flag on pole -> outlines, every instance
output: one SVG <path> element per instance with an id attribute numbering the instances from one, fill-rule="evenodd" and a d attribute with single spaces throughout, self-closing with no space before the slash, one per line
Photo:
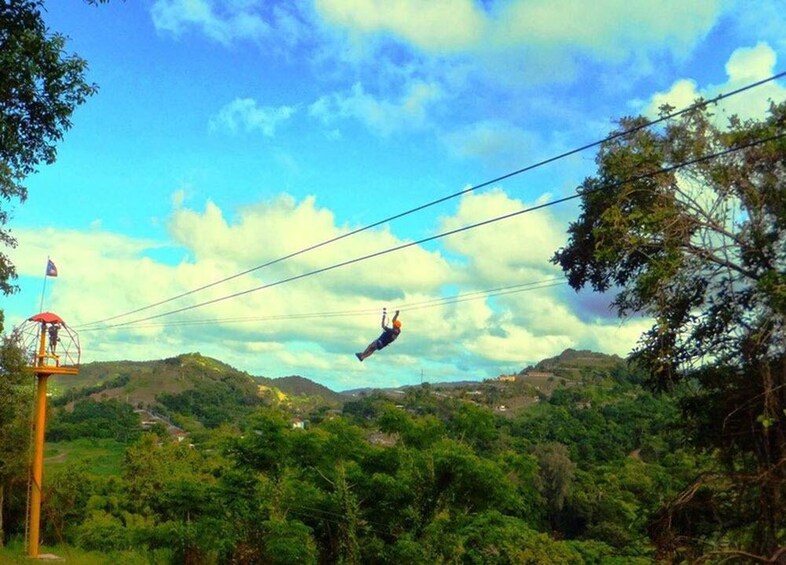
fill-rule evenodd
<path id="1" fill-rule="evenodd" d="M 57 267 L 56 266 L 52 260 L 48 260 L 48 262 L 46 272 L 46 276 L 53 277 L 57 277 L 58 275 Z"/>

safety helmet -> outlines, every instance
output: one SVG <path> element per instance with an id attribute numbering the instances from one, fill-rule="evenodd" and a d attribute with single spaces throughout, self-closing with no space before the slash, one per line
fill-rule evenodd
<path id="1" fill-rule="evenodd" d="M 393 326 L 396 328 L 400 329 L 402 325 L 400 320 L 396 320 L 393 322 Z"/>

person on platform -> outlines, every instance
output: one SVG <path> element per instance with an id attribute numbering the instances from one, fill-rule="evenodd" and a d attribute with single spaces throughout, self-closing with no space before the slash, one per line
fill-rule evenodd
<path id="1" fill-rule="evenodd" d="M 59 325 L 56 323 L 54 323 L 49 326 L 48 330 L 50 355 L 55 355 L 56 351 L 57 343 L 60 341 L 58 335 L 59 329 Z"/>

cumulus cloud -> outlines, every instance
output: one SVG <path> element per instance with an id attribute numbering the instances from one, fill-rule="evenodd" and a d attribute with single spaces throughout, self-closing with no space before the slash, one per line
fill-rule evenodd
<path id="1" fill-rule="evenodd" d="M 166 275 L 162 276 L 166 268 L 157 268 L 155 262 L 145 257 L 146 253 L 166 248 L 166 243 L 144 239 L 136 239 L 105 231 L 99 228 L 83 231 L 47 228 L 42 230 L 17 230 L 19 247 L 10 254 L 20 277 L 40 278 L 43 270 L 41 257 L 51 256 L 58 267 L 58 278 L 53 280 L 50 286 L 51 301 L 48 308 L 63 314 L 67 321 L 73 324 L 110 315 L 130 303 L 148 302 L 150 296 L 146 293 L 160 283 L 166 283 Z M 162 288 L 171 288 L 172 284 L 167 283 Z"/>
<path id="2" fill-rule="evenodd" d="M 313 196 L 299 200 L 284 194 L 229 212 L 208 201 L 202 210 L 188 208 L 178 191 L 168 223 L 168 241 L 143 240 L 100 231 L 18 230 L 21 251 L 12 255 L 22 277 L 40 277 L 42 263 L 32 258 L 53 255 L 62 274 L 50 287 L 48 305 L 75 327 L 136 310 L 134 314 L 112 320 L 105 329 L 83 328 L 84 361 L 124 358 L 155 359 L 197 350 L 255 373 L 274 377 L 298 373 L 339 389 L 366 385 L 373 367 L 358 364 L 353 355 L 379 334 L 380 307 L 401 308 L 404 331 L 399 342 L 384 352 L 389 370 L 382 376 L 375 371 L 376 385 L 389 386 L 419 378 L 419 368 L 427 367 L 432 379 L 486 378 L 558 353 L 566 347 L 601 345 L 623 355 L 633 344 L 633 334 L 621 336 L 617 322 L 585 321 L 573 313 L 556 288 L 543 285 L 504 294 L 489 293 L 492 288 L 555 278 L 547 259 L 562 239 L 562 226 L 547 214 L 537 213 L 442 240 L 444 251 L 423 248 L 397 236 L 391 227 L 368 230 L 342 239 L 353 227 L 338 225 L 332 211 L 320 206 Z M 453 228 L 519 209 L 524 204 L 498 189 L 485 194 L 464 197 L 455 214 L 440 219 L 434 231 Z M 179 260 L 156 260 L 162 250 L 172 250 Z M 123 322 L 146 319 L 124 327 Z"/>
<path id="3" fill-rule="evenodd" d="M 668 91 L 655 93 L 649 102 L 645 104 L 644 113 L 651 117 L 656 116 L 660 105 L 667 104 L 679 109 L 689 106 L 699 98 L 711 99 L 721 94 L 730 92 L 774 75 L 777 61 L 777 53 L 765 42 L 759 42 L 755 46 L 738 48 L 730 56 L 725 66 L 727 80 L 724 84 L 712 85 L 700 89 L 693 79 L 682 79 L 675 81 Z M 716 110 L 716 118 L 720 121 L 724 121 L 730 116 L 735 114 L 741 118 L 762 118 L 769 107 L 770 101 L 778 101 L 786 98 L 786 87 L 773 81 L 740 94 L 720 101 Z"/>
<path id="4" fill-rule="evenodd" d="M 415 81 L 406 86 L 404 93 L 396 100 L 380 98 L 366 92 L 362 84 L 356 82 L 349 93 L 337 93 L 321 97 L 309 107 L 309 111 L 312 116 L 329 125 L 340 119 L 356 119 L 373 131 L 383 134 L 388 134 L 406 128 L 421 127 L 427 122 L 427 108 L 442 98 L 442 90 L 437 84 Z"/>
<path id="5" fill-rule="evenodd" d="M 249 133 L 258 131 L 267 137 L 273 137 L 278 126 L 292 117 L 297 110 L 291 106 L 267 107 L 260 107 L 255 100 L 248 98 L 237 98 L 222 108 L 210 119 L 209 124 L 211 131 L 227 131 L 234 134 L 241 132 Z"/>
<path id="6" fill-rule="evenodd" d="M 496 284 L 538 281 L 555 277 L 560 273 L 549 261 L 555 250 L 565 242 L 565 226 L 546 209 L 524 214 L 486 226 L 446 238 L 444 242 L 446 249 L 469 259 L 468 269 L 470 278 Z M 441 219 L 440 231 L 452 230 L 487 220 L 515 213 L 530 206 L 519 200 L 510 197 L 499 188 L 486 193 L 471 193 L 463 197 L 455 215 Z"/>

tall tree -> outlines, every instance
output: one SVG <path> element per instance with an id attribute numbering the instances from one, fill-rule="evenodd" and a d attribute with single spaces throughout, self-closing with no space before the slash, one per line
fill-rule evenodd
<path id="1" fill-rule="evenodd" d="M 549 518 L 552 528 L 555 529 L 558 515 L 562 511 L 566 498 L 570 493 L 575 474 L 576 465 L 571 461 L 568 449 L 565 445 L 558 443 L 550 443 L 537 446 L 534 453 L 538 461 L 539 471 L 537 485 L 548 505 Z"/>
<path id="2" fill-rule="evenodd" d="M 0 547 L 4 542 L 4 509 L 7 505 L 8 494 L 11 485 L 24 485 L 28 460 L 28 452 L 30 441 L 29 420 L 33 397 L 32 379 L 23 373 L 24 353 L 17 347 L 15 339 L 4 337 L 0 343 Z"/>
<path id="3" fill-rule="evenodd" d="M 10 218 L 10 206 L 13 201 L 25 202 L 27 190 L 23 183 L 26 177 L 35 172 L 39 164 L 52 164 L 56 157 L 56 145 L 71 126 L 71 116 L 74 110 L 96 91 L 96 86 L 85 81 L 86 60 L 65 51 L 66 37 L 48 29 L 42 17 L 44 0 L 12 0 L 0 3 L 0 130 L 0 243 L 4 247 L 16 247 L 16 240 L 6 226 Z M 17 291 L 13 281 L 16 277 L 16 271 L 8 256 L 0 251 L 0 292 L 6 295 Z"/>
<path id="4" fill-rule="evenodd" d="M 688 377 L 699 385 L 684 404 L 699 447 L 720 451 L 727 470 L 714 484 L 705 476 L 669 508 L 664 524 L 678 524 L 673 514 L 688 511 L 696 493 L 709 491 L 717 512 L 713 514 L 715 535 L 732 535 L 742 549 L 771 558 L 786 539 L 786 411 L 786 149 L 786 103 L 772 105 L 767 116 L 757 120 L 732 119 L 720 125 L 705 105 L 660 129 L 640 129 L 647 122 L 643 117 L 621 119 L 619 133 L 632 131 L 604 144 L 597 155 L 597 175 L 586 179 L 579 188 L 582 209 L 579 218 L 569 226 L 569 241 L 552 259 L 561 266 L 574 290 L 589 286 L 598 292 L 616 291 L 612 305 L 621 316 L 643 314 L 654 318 L 654 326 L 642 336 L 634 356 L 649 368 L 652 386 L 667 390 Z M 685 537 L 666 535 L 669 545 Z"/>

